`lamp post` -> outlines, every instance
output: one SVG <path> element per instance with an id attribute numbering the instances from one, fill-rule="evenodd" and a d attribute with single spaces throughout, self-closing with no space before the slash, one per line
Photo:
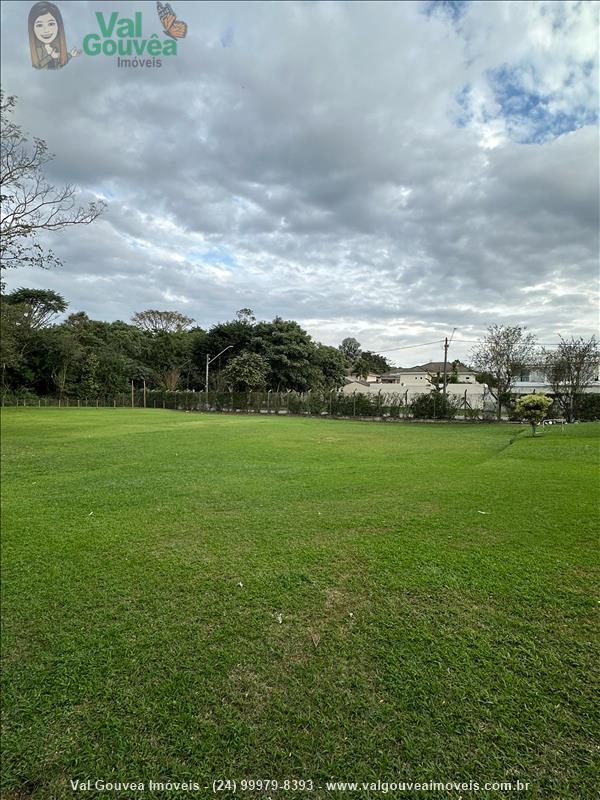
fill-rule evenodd
<path id="1" fill-rule="evenodd" d="M 208 353 L 206 359 L 205 387 L 206 405 L 208 410 L 208 395 L 209 389 L 208 390 L 209 371 L 209 365 L 222 355 L 224 352 L 233 347 L 232 344 L 224 349 L 214 357 L 211 359 Z"/>

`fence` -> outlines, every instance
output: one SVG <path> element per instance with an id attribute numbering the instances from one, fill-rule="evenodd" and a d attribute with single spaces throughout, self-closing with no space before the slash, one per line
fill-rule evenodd
<path id="1" fill-rule="evenodd" d="M 258 414 L 320 416 L 389 420 L 412 419 L 414 414 L 402 395 L 380 393 L 373 396 L 359 393 L 346 395 L 336 390 L 328 391 L 286 392 L 245 392 L 213 391 L 208 393 L 199 391 L 169 391 L 135 389 L 130 392 L 90 398 L 84 397 L 40 398 L 32 394 L 6 395 L 2 396 L 2 406 L 77 408 L 137 408 Z M 475 421 L 493 419 L 493 412 L 469 407 L 466 397 L 456 403 L 452 416 L 458 419 Z M 429 418 L 440 419 L 441 415 L 434 406 Z"/>

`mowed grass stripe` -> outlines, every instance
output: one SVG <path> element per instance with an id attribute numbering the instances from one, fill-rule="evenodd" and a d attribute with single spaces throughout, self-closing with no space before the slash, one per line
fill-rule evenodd
<path id="1" fill-rule="evenodd" d="M 216 776 L 330 779 L 522 779 L 534 783 L 534 797 L 581 798 L 595 791 L 598 637 L 598 424 L 552 429 L 536 440 L 516 426 L 384 425 L 322 420 L 197 415 L 158 411 L 9 409 L 3 415 L 4 797 L 70 797 L 70 777 L 212 779 Z"/>

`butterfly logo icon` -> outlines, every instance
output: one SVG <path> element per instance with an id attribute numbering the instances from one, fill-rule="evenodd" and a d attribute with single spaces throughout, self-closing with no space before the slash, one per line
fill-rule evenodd
<path id="1" fill-rule="evenodd" d="M 180 39 L 185 37 L 187 33 L 187 23 L 177 19 L 175 14 L 170 4 L 157 1 L 157 12 L 165 34 L 175 40 Z"/>

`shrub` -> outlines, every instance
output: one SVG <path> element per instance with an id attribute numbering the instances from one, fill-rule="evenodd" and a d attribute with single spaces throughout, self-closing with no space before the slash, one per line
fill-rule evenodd
<path id="1" fill-rule="evenodd" d="M 442 392 L 436 391 L 432 391 L 431 393 L 418 395 L 410 402 L 409 407 L 412 416 L 417 419 L 453 419 L 456 415 L 459 409 L 460 402 L 453 397 L 448 396 L 444 396 Z"/>
<path id="2" fill-rule="evenodd" d="M 517 401 L 516 410 L 521 419 L 528 421 L 532 428 L 532 436 L 535 436 L 535 428 L 542 420 L 548 416 L 548 413 L 553 403 L 553 399 L 543 394 L 530 394 L 522 397 Z"/>
<path id="3" fill-rule="evenodd" d="M 600 394 L 587 393 L 578 395 L 575 399 L 574 412 L 576 419 L 584 421 L 591 421 L 600 419 Z"/>

